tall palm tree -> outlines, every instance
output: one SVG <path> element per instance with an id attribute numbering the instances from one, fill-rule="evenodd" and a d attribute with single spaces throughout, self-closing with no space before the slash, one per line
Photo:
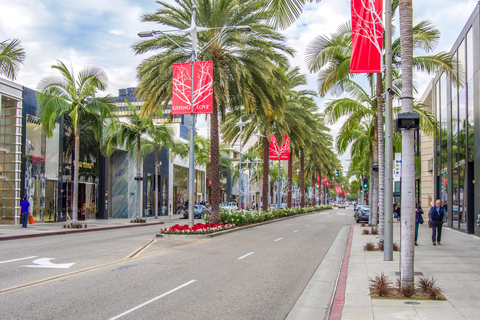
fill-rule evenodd
<path id="1" fill-rule="evenodd" d="M 102 127 L 107 119 L 114 119 L 113 112 L 116 108 L 112 98 L 108 96 L 104 97 L 96 97 L 97 91 L 102 91 L 106 90 L 108 82 L 108 78 L 105 72 L 101 68 L 95 67 L 88 67 L 82 70 L 77 76 L 60 61 L 56 65 L 52 65 L 52 69 L 59 71 L 62 76 L 49 76 L 42 79 L 39 83 L 37 88 L 38 114 L 47 136 L 51 136 L 55 127 L 55 122 L 63 115 L 67 113 L 71 120 L 75 138 L 73 179 L 74 183 L 73 190 L 73 195 L 72 216 L 73 224 L 77 224 L 78 194 L 78 177 L 80 153 L 79 151 L 80 143 L 80 118 L 92 128 L 95 136 L 99 140 L 102 134 Z"/>
<path id="2" fill-rule="evenodd" d="M 413 287 L 414 283 L 414 237 L 415 215 L 415 177 L 414 130 L 404 130 L 402 138 L 402 178 L 401 185 L 402 209 L 401 222 L 402 226 L 401 233 L 401 275 L 400 279 L 402 287 L 408 285 Z M 401 59 L 402 79 L 402 112 L 413 112 L 413 52 L 414 48 L 413 31 L 413 17 L 412 0 L 400 0 L 399 4 L 400 18 Z"/>
<path id="3" fill-rule="evenodd" d="M 104 153 L 109 156 L 115 151 L 118 146 L 123 147 L 128 150 L 131 156 L 136 156 L 137 174 L 135 180 L 137 181 L 136 200 L 136 223 L 141 221 L 142 171 L 142 136 L 151 133 L 151 129 L 153 125 L 151 117 L 143 117 L 137 109 L 137 107 L 127 100 L 125 100 L 129 112 L 126 118 L 126 122 L 120 121 L 111 123 L 111 125 L 104 138 L 103 147 Z"/>
<path id="4" fill-rule="evenodd" d="M 285 29 L 289 26 L 299 17 L 303 10 L 303 8 L 307 2 L 319 2 L 322 0 L 264 0 L 263 3 L 264 9 L 270 12 L 271 16 L 271 19 L 276 27 L 281 27 L 279 28 Z"/>
<path id="5" fill-rule="evenodd" d="M 165 121 L 159 124 L 155 124 L 152 120 L 151 125 L 148 133 L 149 139 L 146 139 L 142 144 L 142 150 L 144 154 L 148 154 L 153 151 L 155 155 L 155 182 L 154 205 L 154 211 L 155 219 L 158 219 L 158 210 L 159 186 L 158 171 L 159 165 L 158 154 L 162 147 L 171 148 L 174 142 L 172 137 L 173 133 L 171 128 Z M 160 117 L 162 111 L 158 110 L 156 116 Z"/>
<path id="6" fill-rule="evenodd" d="M 242 106 L 247 114 L 252 114 L 258 109 L 272 109 L 271 100 L 267 99 L 268 91 L 273 95 L 277 94 L 271 84 L 271 79 L 275 79 L 275 71 L 278 64 L 288 64 L 284 52 L 291 54 L 291 50 L 286 46 L 284 37 L 267 24 L 268 13 L 259 10 L 261 0 L 246 1 L 242 0 L 223 1 L 217 0 L 176 0 L 176 5 L 166 1 L 157 1 L 161 7 L 156 13 L 144 15 L 142 21 L 159 23 L 165 26 L 181 29 L 189 27 L 193 9 L 196 5 L 197 25 L 216 29 L 198 33 L 198 44 L 203 51 L 198 58 L 213 61 L 214 76 L 213 83 L 214 90 L 213 111 L 210 118 L 211 126 L 211 161 L 210 165 L 212 190 L 211 200 L 212 208 L 211 222 L 219 222 L 220 187 L 219 138 L 218 115 L 223 116 L 228 108 L 238 108 Z M 145 102 L 143 112 L 150 115 L 160 106 L 166 106 L 171 96 L 172 69 L 170 64 L 185 62 L 191 57 L 175 44 L 178 43 L 181 47 L 191 48 L 191 43 L 188 37 L 171 34 L 170 39 L 161 34 L 153 39 L 143 41 L 134 46 L 135 54 L 140 54 L 161 49 L 160 53 L 144 60 L 138 68 L 138 77 L 140 81 L 139 94 Z M 221 27 L 247 25 L 251 27 L 253 33 L 249 34 L 232 29 L 223 29 Z"/>
<path id="7" fill-rule="evenodd" d="M 26 55 L 24 50 L 21 46 L 21 42 L 17 39 L 13 39 L 11 42 L 7 40 L 0 42 L 0 74 L 12 80 L 15 80 L 19 71 L 20 65 L 25 59 Z"/>

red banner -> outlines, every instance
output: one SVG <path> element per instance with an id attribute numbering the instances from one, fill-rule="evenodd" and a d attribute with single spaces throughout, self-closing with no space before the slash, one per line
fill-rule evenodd
<path id="1" fill-rule="evenodd" d="M 204 61 L 202 62 L 195 62 L 194 64 L 193 99 L 193 114 L 211 114 L 213 107 L 213 61 Z M 172 114 L 176 115 L 183 114 L 191 114 L 191 89 L 192 83 L 191 78 L 191 63 L 181 63 L 179 64 L 173 64 L 172 97 Z"/>
<path id="2" fill-rule="evenodd" d="M 382 24 L 383 0 L 352 0 L 351 5 L 352 27 L 352 50 L 350 68 L 350 73 L 376 73 L 381 72 L 381 67 L 383 44 L 383 28 Z"/>
<path id="3" fill-rule="evenodd" d="M 323 177 L 323 185 L 327 185 L 328 180 L 327 179 L 326 177 Z"/>
<path id="4" fill-rule="evenodd" d="M 270 142 L 269 153 L 269 159 L 272 160 L 288 160 L 289 158 L 290 141 L 289 137 L 285 135 L 284 138 L 284 142 L 280 148 L 278 145 L 277 140 L 275 135 L 272 135 Z"/>

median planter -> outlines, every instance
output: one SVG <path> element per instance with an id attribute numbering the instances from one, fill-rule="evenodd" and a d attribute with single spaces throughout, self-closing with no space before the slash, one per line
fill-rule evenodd
<path id="1" fill-rule="evenodd" d="M 169 228 L 165 228 L 161 229 L 160 234 L 164 234 L 187 235 L 200 235 L 213 233 L 222 231 L 234 228 L 236 226 L 233 224 L 222 224 L 224 225 L 219 224 L 207 223 L 205 224 L 201 223 L 197 223 L 190 229 L 187 224 L 181 226 L 177 224 Z"/>

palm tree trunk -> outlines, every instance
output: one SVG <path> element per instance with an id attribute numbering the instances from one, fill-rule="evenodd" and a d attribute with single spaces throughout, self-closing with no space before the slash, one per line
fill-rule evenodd
<path id="1" fill-rule="evenodd" d="M 142 180 L 140 180 L 141 174 L 141 139 L 140 135 L 138 135 L 137 140 L 137 182 L 136 203 L 136 219 L 138 223 L 141 217 L 141 199 L 142 191 L 141 189 L 142 185 Z"/>
<path id="2" fill-rule="evenodd" d="M 74 152 L 73 179 L 73 187 L 72 220 L 72 224 L 75 225 L 77 224 L 78 204 L 78 190 L 79 156 L 80 158 L 79 147 L 80 141 L 78 123 L 75 127 L 75 133 Z"/>
<path id="3" fill-rule="evenodd" d="M 379 183 L 378 188 L 378 206 L 379 228 L 379 240 L 382 244 L 384 240 L 384 223 L 385 219 L 384 212 L 385 184 L 385 160 L 384 139 L 383 102 L 382 95 L 384 91 L 383 88 L 382 74 L 377 72 L 377 108 L 378 150 L 378 165 L 379 169 L 378 174 L 378 179 Z"/>
<path id="4" fill-rule="evenodd" d="M 302 208 L 305 207 L 305 164 L 305 160 L 303 151 L 301 151 L 300 154 L 300 182 L 301 202 L 301 206 Z"/>
<path id="5" fill-rule="evenodd" d="M 262 195 L 263 199 L 262 204 L 262 210 L 267 211 L 269 206 L 269 193 L 268 195 L 269 189 L 269 183 L 268 179 L 269 175 L 269 142 L 267 136 L 267 129 L 264 130 L 263 145 L 263 174 Z"/>
<path id="6" fill-rule="evenodd" d="M 316 205 L 316 197 L 315 180 L 315 175 L 316 174 L 312 173 L 311 181 L 312 185 L 312 205 Z"/>
<path id="7" fill-rule="evenodd" d="M 414 233 L 415 211 L 415 174 L 414 141 L 414 129 L 404 129 L 402 139 L 402 148 L 401 197 L 402 201 L 401 230 L 401 283 L 403 286 L 408 285 L 414 286 Z M 400 24 L 400 31 L 402 66 L 402 112 L 413 112 L 412 72 L 413 62 L 413 25 L 412 18 L 413 14 L 412 5 L 412 0 L 399 0 Z"/>
<path id="8" fill-rule="evenodd" d="M 155 148 L 155 193 L 154 198 L 155 196 L 154 203 L 154 207 L 155 207 L 154 211 L 155 215 L 155 219 L 158 219 L 158 196 L 159 192 L 158 187 L 159 187 L 158 174 L 158 145 L 156 145 Z"/>
<path id="9" fill-rule="evenodd" d="M 221 191 L 220 178 L 221 173 L 220 170 L 220 163 L 219 156 L 220 158 L 219 141 L 219 131 L 218 110 L 218 106 L 214 97 L 213 102 L 213 109 L 212 113 L 210 117 L 211 137 L 211 153 L 210 151 L 211 159 L 210 165 L 211 181 L 211 198 L 210 196 L 211 211 L 210 222 L 215 223 L 221 223 L 220 214 Z"/>
<path id="10" fill-rule="evenodd" d="M 291 151 L 290 154 L 288 161 L 288 176 L 287 195 L 287 207 L 290 208 L 292 207 L 292 197 L 293 177 L 293 155 Z"/>

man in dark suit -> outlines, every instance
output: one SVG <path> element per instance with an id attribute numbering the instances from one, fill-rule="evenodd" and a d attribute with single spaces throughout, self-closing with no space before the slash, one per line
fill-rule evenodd
<path id="1" fill-rule="evenodd" d="M 431 207 L 428 214 L 429 221 L 431 225 L 432 229 L 432 240 L 434 247 L 436 244 L 441 245 L 441 236 L 442 230 L 443 220 L 445 213 L 445 209 L 441 206 L 441 202 L 438 198 L 438 200 L 436 200 L 436 205 Z"/>

